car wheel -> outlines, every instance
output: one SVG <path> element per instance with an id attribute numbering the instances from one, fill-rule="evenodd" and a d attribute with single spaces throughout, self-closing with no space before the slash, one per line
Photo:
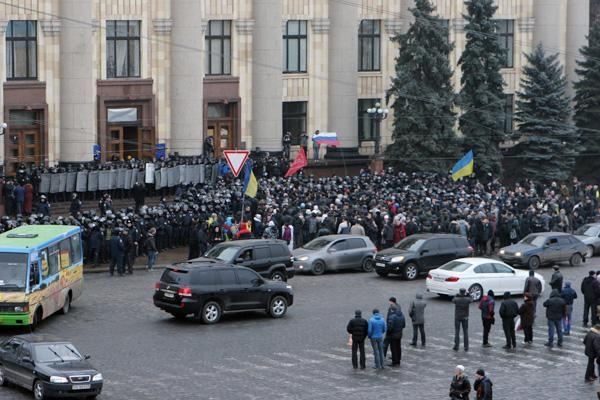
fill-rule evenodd
<path id="1" fill-rule="evenodd" d="M 64 315 L 68 314 L 70 310 L 71 306 L 71 294 L 68 294 L 66 298 L 63 306 L 61 310 L 61 313 Z"/>
<path id="2" fill-rule="evenodd" d="M 384 271 L 376 271 L 377 275 L 379 275 L 381 277 L 386 277 L 390 274 L 388 272 Z"/>
<path id="3" fill-rule="evenodd" d="M 270 279 L 274 281 L 282 281 L 282 282 L 287 280 L 285 274 L 281 271 L 276 271 L 271 274 Z"/>
<path id="4" fill-rule="evenodd" d="M 592 258 L 594 256 L 595 250 L 593 246 L 588 244 L 586 254 L 586 259 Z"/>
<path id="5" fill-rule="evenodd" d="M 6 379 L 4 369 L 1 365 L 0 368 L 0 386 L 7 386 L 8 382 Z"/>
<path id="6" fill-rule="evenodd" d="M 270 315 L 274 318 L 280 318 L 284 316 L 287 310 L 287 300 L 282 296 L 276 296 L 271 300 L 269 310 Z"/>
<path id="7" fill-rule="evenodd" d="M 581 254 L 577 253 L 576 253 L 572 255 L 570 259 L 570 265 L 573 266 L 579 266 L 582 262 L 582 258 Z"/>
<path id="8" fill-rule="evenodd" d="M 42 318 L 42 310 L 39 308 L 35 311 L 32 322 L 30 326 L 31 331 L 35 331 L 39 325 L 40 322 Z"/>
<path id="9" fill-rule="evenodd" d="M 324 263 L 321 261 L 316 261 L 313 265 L 312 269 L 312 273 L 315 275 L 322 275 L 325 271 L 326 268 Z"/>
<path id="10" fill-rule="evenodd" d="M 482 286 L 478 284 L 473 284 L 468 290 L 469 294 L 473 300 L 474 301 L 479 301 L 481 298 L 483 294 L 483 290 Z"/>
<path id="11" fill-rule="evenodd" d="M 222 311 L 220 304 L 214 301 L 209 301 L 203 306 L 202 311 L 202 321 L 207 324 L 215 324 L 220 320 Z"/>
<path id="12" fill-rule="evenodd" d="M 533 270 L 539 268 L 540 264 L 540 260 L 538 256 L 532 256 L 528 261 L 528 267 Z"/>
<path id="13" fill-rule="evenodd" d="M 362 271 L 365 272 L 372 272 L 374 268 L 374 263 L 372 258 L 367 258 L 363 261 L 362 266 Z"/>
<path id="14" fill-rule="evenodd" d="M 33 390 L 34 398 L 37 400 L 44 400 L 45 398 L 45 392 L 43 384 L 43 382 L 37 379 L 34 383 Z"/>
<path id="15" fill-rule="evenodd" d="M 406 280 L 414 280 L 417 278 L 418 274 L 418 266 L 414 263 L 410 263 L 405 266 L 403 271 L 403 275 Z"/>

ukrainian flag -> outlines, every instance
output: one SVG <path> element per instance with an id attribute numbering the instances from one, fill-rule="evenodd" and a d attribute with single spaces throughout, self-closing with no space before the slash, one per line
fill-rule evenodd
<path id="1" fill-rule="evenodd" d="M 244 187 L 244 191 L 245 195 L 250 197 L 255 198 L 258 190 L 258 183 L 252 170 L 252 161 L 248 160 L 245 165 Z"/>
<path id="2" fill-rule="evenodd" d="M 464 157 L 455 164 L 451 171 L 453 180 L 457 181 L 469 175 L 473 174 L 474 164 L 473 152 L 471 149 Z"/>

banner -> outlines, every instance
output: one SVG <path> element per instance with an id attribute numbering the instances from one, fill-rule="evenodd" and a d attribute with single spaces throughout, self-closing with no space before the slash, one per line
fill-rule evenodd
<path id="1" fill-rule="evenodd" d="M 155 158 L 158 160 L 167 158 L 166 157 L 166 144 L 164 143 L 158 143 L 157 145 L 156 143 Z"/>

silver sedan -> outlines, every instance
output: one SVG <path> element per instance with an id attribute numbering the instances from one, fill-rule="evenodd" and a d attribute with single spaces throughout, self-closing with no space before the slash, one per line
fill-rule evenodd
<path id="1" fill-rule="evenodd" d="M 585 244 L 586 244 L 587 248 L 586 258 L 590 258 L 599 253 L 600 251 L 600 223 L 592 223 L 581 226 L 574 234 L 575 236 Z"/>
<path id="2" fill-rule="evenodd" d="M 293 250 L 292 254 L 295 268 L 297 272 L 311 272 L 315 275 L 322 275 L 325 271 L 334 270 L 359 269 L 367 272 L 373 271 L 373 258 L 376 252 L 376 247 L 367 236 L 349 235 L 329 235 L 316 238 L 300 248 Z"/>

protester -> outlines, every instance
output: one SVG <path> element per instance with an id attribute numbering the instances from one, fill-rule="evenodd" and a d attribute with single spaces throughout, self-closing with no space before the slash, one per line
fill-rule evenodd
<path id="1" fill-rule="evenodd" d="M 373 349 L 374 357 L 374 369 L 384 369 L 384 358 L 385 360 L 383 349 L 383 338 L 386 332 L 386 322 L 380 314 L 378 309 L 374 309 L 372 314 L 372 316 L 368 322 L 368 335 Z"/>
<path id="2" fill-rule="evenodd" d="M 389 327 L 392 315 L 394 315 L 399 308 L 400 308 L 395 297 L 389 297 L 389 304 L 386 316 L 386 322 Z M 383 343 L 384 347 L 383 353 L 385 359 L 387 356 L 387 352 L 391 344 L 391 338 L 389 330 L 388 330 L 385 337 Z"/>
<path id="3" fill-rule="evenodd" d="M 476 373 L 476 378 L 473 387 L 476 393 L 476 400 L 493 400 L 493 391 L 492 389 L 493 385 L 490 379 L 486 375 L 484 369 L 479 369 Z"/>
<path id="4" fill-rule="evenodd" d="M 594 325 L 586 334 L 583 340 L 583 343 L 585 347 L 585 354 L 588 359 L 587 366 L 585 374 L 585 380 L 589 382 L 595 381 L 598 377 L 595 372 L 596 364 L 598 364 L 598 370 L 600 375 L 600 325 Z"/>
<path id="5" fill-rule="evenodd" d="M 548 342 L 545 343 L 545 346 L 552 348 L 554 339 L 554 333 L 556 330 L 558 337 L 557 346 L 562 348 L 563 338 L 562 321 L 565 315 L 566 307 L 566 303 L 562 297 L 561 299 L 558 289 L 553 289 L 549 298 L 543 304 L 546 309 L 546 313 L 548 328 Z"/>
<path id="6" fill-rule="evenodd" d="M 351 336 L 352 344 L 352 364 L 354 369 L 357 369 L 359 365 L 358 361 L 357 352 L 360 352 L 360 368 L 365 370 L 366 362 L 364 342 L 369 331 L 369 323 L 362 316 L 362 310 L 355 310 L 355 317 L 351 320 L 349 322 L 346 329 Z"/>
<path id="7" fill-rule="evenodd" d="M 553 267 L 554 271 L 551 277 L 549 284 L 552 289 L 556 289 L 560 292 L 562 290 L 563 284 L 563 278 L 564 280 L 562 273 L 561 274 L 559 265 L 554 265 Z"/>
<path id="8" fill-rule="evenodd" d="M 386 334 L 390 339 L 390 345 L 392 356 L 392 363 L 387 365 L 393 367 L 399 367 L 401 362 L 402 355 L 401 350 L 401 343 L 403 330 L 406 325 L 405 318 L 399 306 L 395 311 L 390 317 L 387 329 Z"/>
<path id="9" fill-rule="evenodd" d="M 512 300 L 510 296 L 510 292 L 506 291 L 503 295 L 503 302 L 502 302 L 499 310 L 499 314 L 502 320 L 503 329 L 505 336 L 506 340 L 506 344 L 503 348 L 508 350 L 516 348 L 516 342 L 515 319 L 519 314 L 519 309 L 518 305 L 516 301 Z"/>
<path id="10" fill-rule="evenodd" d="M 468 332 L 468 327 L 469 309 L 472 299 L 467 293 L 466 289 L 461 288 L 458 295 L 454 297 L 452 301 L 455 305 L 455 317 L 454 321 L 455 325 L 455 337 L 453 350 L 458 352 L 460 339 L 460 328 L 462 325 L 464 340 L 464 350 L 468 351 L 469 347 Z"/>
<path id="11" fill-rule="evenodd" d="M 588 321 L 591 321 L 592 325 L 594 325 L 598 322 L 596 318 L 596 310 L 597 300 L 600 295 L 600 284 L 597 280 L 595 271 L 589 271 L 588 276 L 583 279 L 581 285 L 581 292 L 584 298 L 583 325 L 584 327 L 588 325 Z"/>
<path id="12" fill-rule="evenodd" d="M 533 300 L 533 296 L 529 293 L 524 293 L 524 303 L 520 307 L 518 312 L 520 317 L 520 325 L 524 332 L 524 343 L 531 345 L 533 342 L 533 328 L 535 317 L 535 305 Z"/>
<path id="13" fill-rule="evenodd" d="M 156 232 L 156 228 L 151 228 L 148 233 L 148 237 L 146 239 L 145 246 L 145 250 L 147 254 L 148 258 L 147 267 L 148 270 L 152 271 L 155 263 L 158 251 L 157 250 L 155 238 Z"/>
<path id="14" fill-rule="evenodd" d="M 479 304 L 479 308 L 481 311 L 481 315 L 483 327 L 483 347 L 489 347 L 493 346 L 489 343 L 489 334 L 492 326 L 495 322 L 494 311 L 495 306 L 494 293 L 492 290 L 489 290 L 486 295 L 482 297 Z"/>
<path id="15" fill-rule="evenodd" d="M 570 335 L 572 318 L 573 306 L 574 300 L 578 297 L 576 291 L 572 289 L 570 281 L 566 281 L 563 289 L 561 292 L 561 296 L 564 300 L 566 304 L 566 308 L 565 315 L 563 319 L 563 327 L 564 335 L 568 336 Z"/>
<path id="16" fill-rule="evenodd" d="M 537 308 L 537 300 L 543 291 L 543 287 L 541 281 L 535 276 L 535 272 L 533 270 L 529 270 L 529 275 L 525 282 L 524 289 L 523 293 L 529 293 L 532 299 L 534 307 L 534 313 Z"/>
<path id="17" fill-rule="evenodd" d="M 464 373 L 465 367 L 461 365 L 457 365 L 455 368 L 454 375 L 450 387 L 450 391 L 449 395 L 451 400 L 468 400 L 471 389 L 471 385 L 468 378 Z"/>
<path id="18" fill-rule="evenodd" d="M 423 300 L 423 296 L 420 292 L 416 294 L 416 299 L 412 301 L 409 309 L 409 315 L 412 321 L 413 331 L 413 335 L 411 343 L 409 343 L 413 346 L 417 346 L 418 334 L 420 331 L 421 341 L 421 345 L 424 346 L 426 345 L 426 339 L 424 327 L 425 319 L 425 310 L 427 303 Z"/>

